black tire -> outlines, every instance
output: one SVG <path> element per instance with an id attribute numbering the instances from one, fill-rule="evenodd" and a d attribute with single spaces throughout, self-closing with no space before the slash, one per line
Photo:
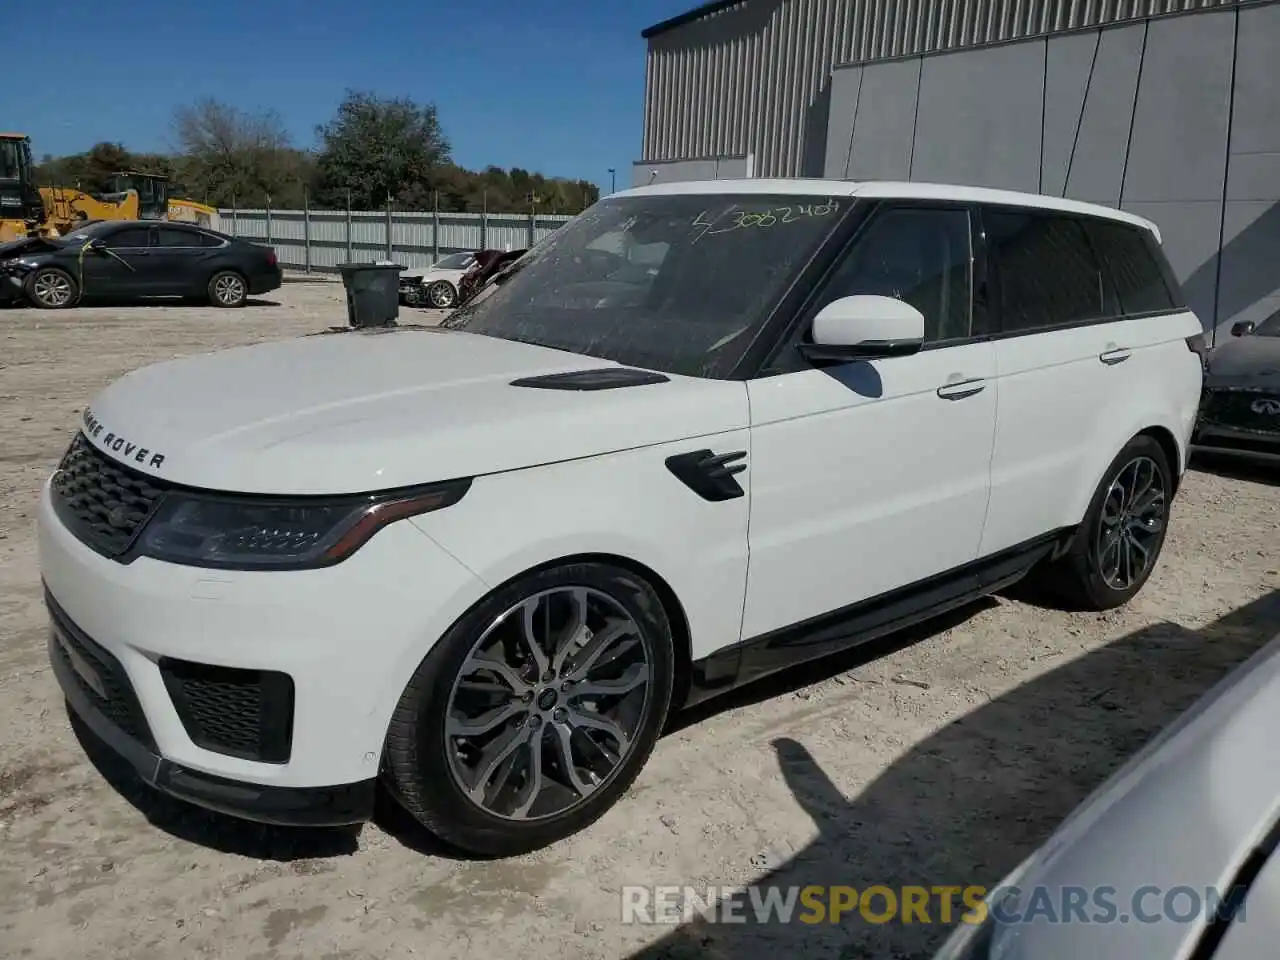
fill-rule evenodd
<path id="1" fill-rule="evenodd" d="M 44 267 L 35 271 L 26 278 L 24 288 L 27 299 L 36 307 L 42 309 L 68 309 L 77 305 L 80 299 L 81 293 L 79 285 L 73 276 L 66 271 L 55 267 Z"/>
<path id="2" fill-rule="evenodd" d="M 231 309 L 243 307 L 248 297 L 248 284 L 244 276 L 237 271 L 231 270 L 223 270 L 214 274 L 207 287 L 208 299 L 212 306 Z"/>
<path id="3" fill-rule="evenodd" d="M 449 309 L 455 306 L 457 302 L 457 291 L 449 281 L 440 280 L 432 283 L 426 289 L 426 306 L 438 309 Z"/>
<path id="4" fill-rule="evenodd" d="M 1047 569 L 1044 579 L 1073 608 L 1103 612 L 1124 605 L 1140 591 L 1157 564 L 1166 535 L 1174 489 L 1172 470 L 1162 446 L 1150 436 L 1140 435 L 1131 440 L 1110 464 L 1095 493 L 1079 530 L 1066 554 Z M 1141 504 L 1148 493 L 1135 497 L 1133 503 L 1125 502 L 1123 490 L 1131 477 L 1146 477 L 1150 469 L 1152 491 L 1158 494 L 1161 507 L 1150 519 L 1158 522 L 1158 529 L 1141 518 L 1111 522 L 1118 506 L 1121 517 L 1128 517 L 1130 509 Z M 1141 538 L 1141 549 L 1146 551 L 1147 560 L 1135 574 L 1127 578 L 1123 577 L 1124 567 L 1116 567 L 1116 577 L 1109 576 L 1114 562 L 1123 563 L 1125 554 L 1136 557 L 1141 553 L 1128 550 L 1124 537 L 1110 536 L 1110 530 L 1131 530 L 1131 539 Z"/>
<path id="5" fill-rule="evenodd" d="M 404 288 L 401 294 L 401 300 L 403 305 L 415 308 L 425 306 L 427 302 L 425 290 L 420 284 L 414 284 Z"/>
<path id="6" fill-rule="evenodd" d="M 495 590 L 456 622 L 421 663 L 405 689 L 391 720 L 385 748 L 384 767 L 391 793 L 410 814 L 437 837 L 466 852 L 486 856 L 512 856 L 542 848 L 586 828 L 613 806 L 634 780 L 648 758 L 661 731 L 670 703 L 674 665 L 671 631 L 665 611 L 653 587 L 632 572 L 602 563 L 574 563 L 526 574 Z M 619 751 L 615 766 L 584 796 L 575 789 L 575 806 L 533 819 L 513 819 L 495 814 L 467 795 L 453 766 L 462 750 L 446 736 L 446 721 L 455 687 L 462 677 L 474 675 L 463 668 L 495 619 L 527 599 L 561 588 L 584 588 L 629 615 L 648 657 L 648 685 L 626 751 Z M 539 755 L 556 754 L 558 726 L 535 727 Z M 554 767 L 539 763 L 538 772 L 549 771 L 552 790 L 563 797 L 568 793 Z M 524 752 L 521 778 L 528 778 L 532 755 Z M 503 722 L 528 730 L 532 721 L 516 719 Z M 520 709 L 528 715 L 536 711 L 530 705 Z M 503 778 L 510 779 L 512 766 Z"/>

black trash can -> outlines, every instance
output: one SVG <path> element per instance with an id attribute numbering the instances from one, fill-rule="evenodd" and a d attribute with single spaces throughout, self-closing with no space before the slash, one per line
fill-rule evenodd
<path id="1" fill-rule="evenodd" d="M 341 273 L 346 293 L 349 325 L 357 328 L 395 325 L 398 317 L 399 299 L 399 274 L 404 270 L 404 266 L 391 263 L 347 263 L 336 266 Z"/>

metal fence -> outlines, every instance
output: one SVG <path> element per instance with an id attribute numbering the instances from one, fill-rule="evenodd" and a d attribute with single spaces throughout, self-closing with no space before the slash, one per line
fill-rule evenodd
<path id="1" fill-rule="evenodd" d="M 230 209 L 220 209 L 217 228 L 232 235 L 271 244 L 282 266 L 312 272 L 334 272 L 337 265 L 346 262 L 368 262 L 385 259 L 410 267 L 428 266 L 449 253 L 487 249 L 511 250 L 527 248 L 551 234 L 572 217 L 557 215 L 486 214 L 430 212 Z"/>

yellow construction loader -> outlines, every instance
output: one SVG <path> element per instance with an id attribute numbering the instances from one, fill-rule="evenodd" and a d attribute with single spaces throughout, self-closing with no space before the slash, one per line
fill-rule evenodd
<path id="1" fill-rule="evenodd" d="M 73 187 L 55 186 L 38 188 L 34 186 L 29 138 L 22 134 L 0 134 L 0 242 L 31 235 L 63 235 L 85 220 L 172 220 L 212 226 L 216 209 L 183 197 L 166 176 L 130 171 L 113 174 L 108 190 L 100 195 Z"/>

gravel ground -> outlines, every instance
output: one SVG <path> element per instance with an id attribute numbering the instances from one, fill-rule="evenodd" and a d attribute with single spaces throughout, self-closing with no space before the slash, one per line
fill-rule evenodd
<path id="1" fill-rule="evenodd" d="M 61 314 L 0 309 L 0 753 L 0 954 L 11 958 L 380 958 L 737 958 L 776 948 L 795 958 L 914 957 L 928 952 L 946 932 L 940 925 L 654 925 L 622 924 L 620 888 L 634 884 L 992 884 L 1004 875 L 1113 769 L 1211 684 L 1280 630 L 1280 503 L 1274 474 L 1216 467 L 1187 476 L 1158 573 L 1129 608 L 1100 616 L 1062 613 L 1012 596 L 978 604 L 902 638 L 776 678 L 677 720 L 629 795 L 595 827 L 552 849 L 505 863 L 453 860 L 389 806 L 362 830 L 294 831 L 245 824 L 153 795 L 71 724 L 45 660 L 46 631 L 32 525 L 36 492 L 74 431 L 82 405 L 103 385 L 134 367 L 182 354 L 305 333 L 346 322 L 340 285 L 295 282 L 239 311 L 166 306 L 85 308 Z"/>

